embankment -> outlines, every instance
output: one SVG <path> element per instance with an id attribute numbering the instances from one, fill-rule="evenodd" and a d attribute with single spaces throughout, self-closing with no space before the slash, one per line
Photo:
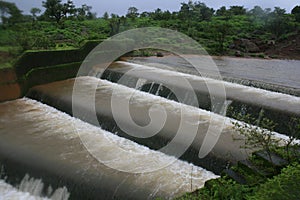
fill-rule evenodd
<path id="1" fill-rule="evenodd" d="M 30 87 L 37 85 L 70 78 L 75 77 L 82 62 L 92 49 L 93 49 L 102 41 L 87 41 L 80 49 L 64 50 L 36 51 L 26 51 L 17 61 L 12 68 L 5 68 L 0 70 L 0 102 L 16 99 L 21 97 L 25 95 Z"/>

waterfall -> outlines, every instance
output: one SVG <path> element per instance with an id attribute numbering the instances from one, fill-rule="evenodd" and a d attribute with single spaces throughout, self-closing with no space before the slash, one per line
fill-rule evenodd
<path id="1" fill-rule="evenodd" d="M 193 183 L 193 190 L 203 187 L 206 180 L 217 178 L 215 174 L 202 168 L 167 155 L 138 144 L 80 120 L 72 117 L 51 107 L 30 99 L 25 98 L 3 103 L 0 104 L 0 130 L 0 158 L 7 157 L 3 162 L 8 175 L 18 171 L 22 171 L 25 167 L 29 174 L 37 174 L 42 179 L 35 179 L 25 176 L 17 189 L 37 195 L 44 191 L 44 187 L 50 181 L 52 185 L 65 185 L 70 193 L 70 199 L 137 199 L 158 198 L 171 199 L 191 191 L 191 178 Z M 54 191 L 49 186 L 46 190 L 49 198 L 63 200 L 69 197 L 66 188 L 60 188 Z M 101 156 L 107 160 L 102 161 L 96 156 Z M 89 145 L 89 152 L 83 144 Z M 192 177 L 189 171 L 193 168 Z M 136 169 L 141 173 L 134 173 Z M 18 161 L 18 165 L 13 163 Z"/>
<path id="2" fill-rule="evenodd" d="M 146 79 L 139 78 L 135 86 L 135 89 L 140 90 L 141 90 L 143 85 L 144 85 L 148 82 L 147 81 Z"/>
<path id="3" fill-rule="evenodd" d="M 48 188 L 48 193 L 45 198 L 43 194 L 44 184 L 41 179 L 35 179 L 26 174 L 22 180 L 19 186 L 15 187 L 7 183 L 3 180 L 0 179 L 0 197 L 4 199 L 14 199 L 35 200 L 45 200 L 49 199 L 54 200 L 68 200 L 70 195 L 66 187 L 58 188 L 53 192 L 53 190 L 50 185 Z"/>
<path id="4" fill-rule="evenodd" d="M 34 196 L 41 196 L 44 188 L 44 184 L 41 179 L 35 179 L 26 174 L 24 178 L 22 180 L 19 186 L 18 185 L 18 190 L 23 192 L 27 192 Z M 53 190 L 51 186 L 48 187 L 48 192 L 47 196 L 51 198 L 49 199 L 56 200 L 68 200 L 70 195 L 66 187 L 59 188 L 52 192 Z"/>
<path id="5" fill-rule="evenodd" d="M 153 149 L 160 149 L 171 141 L 176 134 L 180 124 L 181 116 L 181 110 L 187 113 L 187 119 L 182 121 L 183 126 L 189 127 L 192 125 L 199 126 L 196 138 L 190 148 L 195 150 L 199 150 L 210 121 L 214 124 L 221 123 L 224 119 L 226 122 L 224 132 L 228 132 L 232 126 L 229 119 L 225 118 L 221 118 L 213 113 L 190 106 L 165 99 L 161 97 L 153 95 L 103 80 L 92 77 L 81 77 L 77 79 L 79 85 L 78 98 L 73 104 L 77 106 L 80 111 L 77 117 L 95 125 L 98 123 L 101 127 L 111 132 L 118 132 L 118 135 L 127 138 L 143 145 L 148 146 Z M 166 121 L 162 129 L 155 136 L 148 138 L 139 138 L 126 134 L 118 125 L 113 117 L 111 101 L 113 91 L 117 99 L 130 99 L 129 106 L 131 117 L 122 117 L 121 120 L 127 124 L 131 118 L 138 124 L 145 125 L 149 124 L 149 115 L 148 110 L 153 105 L 161 105 L 166 109 L 167 115 Z M 196 162 L 215 172 L 222 170 L 224 159 L 244 159 L 246 155 L 244 151 L 240 149 L 240 144 L 236 144 L 242 141 L 233 141 L 232 136 L 223 133 L 216 147 L 213 155 L 209 156 L 205 159 L 199 160 L 193 151 L 186 151 L 187 160 Z M 58 82 L 51 84 L 39 86 L 32 88 L 28 96 L 33 97 L 38 100 L 40 96 L 48 96 L 44 102 L 65 112 L 72 114 L 68 108 L 72 101 L 72 95 L 75 79 L 71 80 Z M 97 85 L 95 102 L 97 122 L 94 121 L 93 114 L 90 112 L 92 108 L 88 107 L 89 103 L 85 100 L 90 98 L 86 95 L 92 93 L 88 91 L 94 86 L 92 85 Z M 220 169 L 216 169 L 211 159 L 218 160 Z M 122 106 L 115 112 L 120 114 L 124 111 L 125 107 Z M 54 96 L 64 104 L 58 104 L 52 100 Z M 215 132 L 221 131 L 220 126 L 214 125 Z M 186 130 L 184 134 L 190 135 L 192 131 Z M 151 88 L 154 92 L 154 83 Z"/>
<path id="6" fill-rule="evenodd" d="M 283 133 L 288 134 L 289 128 L 285 122 L 290 120 L 294 117 L 300 117 L 300 97 L 274 92 L 274 88 L 269 91 L 252 87 L 252 81 L 248 80 L 242 80 L 238 81 L 241 85 L 224 81 L 187 74 L 147 66 L 124 62 L 117 62 L 118 71 L 108 68 L 107 73 L 112 74 L 117 73 L 119 74 L 126 73 L 129 69 L 136 73 L 130 73 L 126 78 L 138 77 L 148 81 L 143 81 L 144 86 L 140 86 L 141 82 L 139 84 L 139 90 L 143 91 L 172 100 L 179 101 L 176 97 L 176 95 L 166 91 L 170 88 L 185 91 L 185 95 L 184 99 L 181 99 L 181 103 L 197 107 L 208 110 L 212 110 L 211 99 L 211 95 L 213 99 L 218 98 L 218 94 L 215 94 L 214 91 L 208 91 L 207 85 L 211 84 L 213 85 L 220 84 L 225 86 L 227 100 L 232 102 L 228 107 L 229 111 L 226 112 L 228 117 L 236 117 L 235 113 L 249 114 L 256 119 L 259 110 L 264 109 L 266 117 L 278 124 L 275 128 L 276 131 Z M 177 84 L 170 85 L 166 80 L 170 79 L 173 76 L 175 81 L 177 76 L 186 79 L 191 83 L 194 91 Z M 136 84 L 132 86 L 121 82 L 120 84 L 133 88 L 136 88 Z M 195 92 L 197 96 L 197 99 L 192 98 L 191 92 Z M 103 77 L 105 79 L 116 83 L 111 77 Z M 261 82 L 268 89 L 267 85 L 274 87 L 280 87 Z M 230 78 L 226 78 L 226 80 L 230 80 Z M 122 66 L 124 69 L 122 72 Z"/>

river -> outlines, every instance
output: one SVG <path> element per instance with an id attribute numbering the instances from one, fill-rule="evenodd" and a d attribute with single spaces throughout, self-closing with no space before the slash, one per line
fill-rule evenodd
<path id="1" fill-rule="evenodd" d="M 223 78 L 230 81 L 239 82 L 256 86 L 275 91 L 277 90 L 299 96 L 300 94 L 300 60 L 281 60 L 275 59 L 273 60 L 240 58 L 226 57 L 212 57 L 217 66 Z M 165 67 L 172 68 L 178 71 L 195 74 L 196 72 L 192 66 L 183 59 L 177 56 L 169 55 L 171 56 L 159 57 L 136 57 L 129 60 L 133 62 L 158 67 Z M 202 65 L 200 68 L 201 72 L 205 74 L 209 74 L 209 67 Z"/>

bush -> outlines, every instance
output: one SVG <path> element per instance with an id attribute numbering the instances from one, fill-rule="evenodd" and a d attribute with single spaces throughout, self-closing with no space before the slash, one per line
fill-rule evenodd
<path id="1" fill-rule="evenodd" d="M 54 48 L 56 46 L 54 42 L 52 42 L 54 41 L 50 39 L 47 37 L 43 36 L 41 37 L 37 37 L 37 39 L 36 40 L 32 46 L 33 48 L 42 49 L 47 49 Z"/>
<path id="2" fill-rule="evenodd" d="M 191 193 L 189 193 L 177 199 L 180 200 L 200 199 L 203 200 L 220 200 L 218 199 L 227 200 L 236 200 L 245 199 L 246 194 L 248 194 L 252 192 L 252 190 L 250 186 L 244 185 L 239 184 L 234 181 L 230 179 L 229 180 L 225 177 L 223 177 L 218 179 L 210 180 L 206 182 L 205 187 L 195 192 Z M 209 182 L 209 188 L 208 186 L 207 182 L 208 184 Z"/>
<path id="3" fill-rule="evenodd" d="M 252 117 L 248 114 L 244 115 L 240 113 L 235 116 L 236 119 L 246 122 L 247 123 L 233 122 L 234 128 L 241 135 L 245 137 L 241 140 L 245 140 L 245 144 L 243 147 L 247 149 L 262 149 L 267 152 L 270 161 L 272 161 L 272 157 L 271 155 L 272 149 L 274 149 L 279 143 L 279 139 L 274 138 L 274 134 L 273 132 L 276 125 L 273 121 L 268 119 L 269 118 L 264 117 L 264 110 L 261 110 L 257 119 L 256 119 Z M 253 126 L 246 123 L 254 124 L 257 126 Z"/>
<path id="4" fill-rule="evenodd" d="M 300 181 L 300 164 L 298 163 L 293 165 L 287 167 L 287 168 L 283 169 L 281 174 L 277 176 L 272 179 L 270 179 L 265 183 L 261 185 L 255 193 L 255 194 L 247 198 L 247 199 L 252 200 L 294 200 L 299 199 L 300 195 L 299 185 Z"/>

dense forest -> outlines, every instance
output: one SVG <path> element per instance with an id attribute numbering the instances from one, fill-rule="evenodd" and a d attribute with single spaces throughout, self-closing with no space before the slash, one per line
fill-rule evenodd
<path id="1" fill-rule="evenodd" d="M 7 66 L 11 64 L 11 60 L 19 55 L 26 50 L 49 49 L 64 49 L 75 48 L 81 46 L 83 41 L 104 39 L 123 31 L 135 28 L 153 26 L 167 28 L 181 32 L 191 37 L 205 47 L 208 52 L 213 55 L 227 55 L 261 57 L 298 58 L 299 54 L 300 6 L 296 6 L 292 9 L 291 13 L 287 13 L 286 10 L 278 7 L 264 9 L 259 6 L 249 9 L 242 6 L 233 5 L 228 8 L 224 6 L 216 10 L 208 7 L 203 2 L 194 2 L 182 3 L 179 11 L 171 12 L 167 10 L 162 10 L 158 8 L 151 12 L 144 12 L 140 13 L 138 9 L 134 7 L 129 7 L 126 16 L 120 16 L 116 14 L 105 13 L 100 18 L 92 11 L 92 7 L 85 4 L 79 7 L 75 6 L 72 0 L 68 0 L 64 2 L 61 0 L 46 0 L 40 3 L 44 11 L 42 12 L 41 8 L 31 8 L 30 15 L 26 15 L 13 3 L 4 1 L 0 1 L 0 13 L 1 17 L 0 32 L 0 62 L 3 66 Z"/>

